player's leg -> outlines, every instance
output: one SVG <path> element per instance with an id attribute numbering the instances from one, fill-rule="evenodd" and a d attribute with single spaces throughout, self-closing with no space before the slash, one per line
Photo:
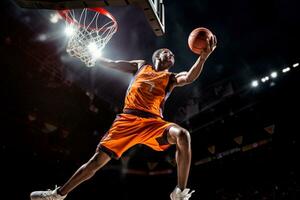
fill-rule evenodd
<path id="1" fill-rule="evenodd" d="M 176 161 L 177 165 L 178 183 L 178 187 L 182 190 L 186 188 L 190 169 L 191 161 L 191 141 L 189 132 L 185 129 L 178 126 L 172 126 L 169 128 L 168 137 L 168 142 L 171 144 L 175 144 L 176 146 Z"/>
<path id="2" fill-rule="evenodd" d="M 187 185 L 190 168 L 191 162 L 191 141 L 189 132 L 185 129 L 181 127 L 175 125 L 170 127 L 167 136 L 168 142 L 171 144 L 175 144 L 176 146 L 176 151 L 177 175 L 177 185 L 173 192 L 170 194 L 171 200 L 188 200 L 191 196 L 194 191 L 190 191 L 190 189 L 186 188 Z"/>
<path id="3" fill-rule="evenodd" d="M 102 167 L 108 162 L 109 162 L 111 158 L 105 153 L 101 151 L 97 151 L 89 161 L 81 166 L 73 175 L 63 186 L 52 191 L 40 191 L 32 192 L 30 196 L 31 196 L 31 200 L 44 200 L 48 199 L 55 200 L 60 200 L 64 199 L 69 192 L 70 192 L 77 186 L 83 182 L 89 179 Z"/>
<path id="4" fill-rule="evenodd" d="M 77 186 L 83 182 L 89 179 L 101 168 L 111 159 L 107 154 L 101 151 L 97 151 L 94 155 L 89 161 L 81 166 L 74 174 L 58 191 L 59 194 L 64 195 L 68 194 L 71 191 Z"/>

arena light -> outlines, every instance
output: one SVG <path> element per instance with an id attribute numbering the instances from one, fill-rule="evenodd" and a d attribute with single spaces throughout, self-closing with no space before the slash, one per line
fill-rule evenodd
<path id="1" fill-rule="evenodd" d="M 294 69 L 295 68 L 299 66 L 299 63 L 294 63 L 296 64 L 293 64 Z"/>
<path id="2" fill-rule="evenodd" d="M 276 78 L 278 76 L 277 72 L 273 72 L 269 75 L 273 78 Z"/>
<path id="3" fill-rule="evenodd" d="M 272 87 L 276 85 L 276 83 L 272 81 L 270 84 L 271 88 Z"/>
<path id="4" fill-rule="evenodd" d="M 57 23 L 60 18 L 60 17 L 57 13 L 53 13 L 51 14 L 50 15 L 50 22 L 55 24 L 56 23 Z"/>
<path id="5" fill-rule="evenodd" d="M 98 48 L 96 44 L 96 43 L 93 42 L 89 44 L 88 47 L 89 51 L 93 57 L 95 59 L 99 58 L 101 55 L 101 50 L 99 49 Z"/>
<path id="6" fill-rule="evenodd" d="M 269 80 L 269 77 L 267 76 L 265 77 L 264 77 L 260 80 L 263 82 L 265 82 Z"/>
<path id="7" fill-rule="evenodd" d="M 291 68 L 287 67 L 283 69 L 282 72 L 285 73 L 291 70 L 289 69 Z"/>
<path id="8" fill-rule="evenodd" d="M 67 26 L 65 29 L 65 34 L 70 37 L 71 36 L 75 33 L 75 28 L 71 26 Z"/>
<path id="9" fill-rule="evenodd" d="M 254 87 L 256 87 L 260 84 L 259 83 L 257 80 L 253 80 L 251 84 L 253 88 Z"/>

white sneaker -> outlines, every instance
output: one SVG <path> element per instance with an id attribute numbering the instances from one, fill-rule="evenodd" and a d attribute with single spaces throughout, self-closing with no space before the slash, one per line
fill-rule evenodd
<path id="1" fill-rule="evenodd" d="M 40 191 L 35 191 L 30 194 L 30 196 L 31 200 L 63 200 L 67 195 L 62 196 L 57 193 L 57 192 L 59 188 L 60 187 L 56 187 L 54 190 Z"/>
<path id="2" fill-rule="evenodd" d="M 188 188 L 187 188 L 182 191 L 177 187 L 176 187 L 172 193 L 170 195 L 171 200 L 188 200 L 195 191 L 193 189 L 189 194 L 190 189 Z"/>

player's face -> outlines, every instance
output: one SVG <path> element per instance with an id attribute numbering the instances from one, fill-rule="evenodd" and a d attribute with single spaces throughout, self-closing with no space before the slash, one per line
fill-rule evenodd
<path id="1" fill-rule="evenodd" d="M 173 66 L 175 62 L 174 55 L 169 49 L 163 49 L 159 55 L 159 61 L 158 70 L 164 70 L 168 69 Z"/>

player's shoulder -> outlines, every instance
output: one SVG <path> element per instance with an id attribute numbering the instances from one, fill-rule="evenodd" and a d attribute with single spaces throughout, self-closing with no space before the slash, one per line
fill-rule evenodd
<path id="1" fill-rule="evenodd" d="M 169 82 L 172 83 L 176 82 L 176 77 L 178 73 L 173 72 L 169 72 Z"/>
<path id="2" fill-rule="evenodd" d="M 139 68 L 146 64 L 146 61 L 144 60 L 131 60 L 130 63 L 137 66 L 137 68 Z"/>
<path id="3" fill-rule="evenodd" d="M 183 71 L 178 73 L 172 72 L 171 71 L 169 77 L 169 81 L 168 85 L 170 86 L 170 90 L 171 90 L 175 89 L 173 88 L 177 86 L 177 79 L 182 76 L 184 76 L 188 73 L 185 71 Z"/>

